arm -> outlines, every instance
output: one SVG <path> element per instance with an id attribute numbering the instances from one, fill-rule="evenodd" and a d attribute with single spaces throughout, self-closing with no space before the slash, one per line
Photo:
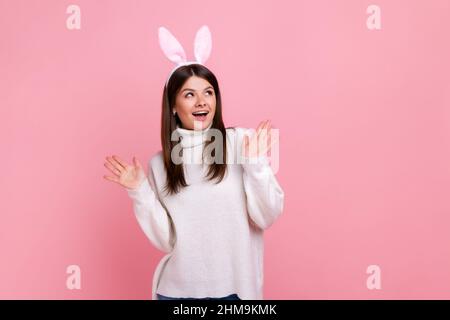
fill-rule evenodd
<path id="1" fill-rule="evenodd" d="M 243 169 L 243 179 L 244 187 L 247 198 L 247 206 L 249 215 L 254 223 L 259 227 L 264 230 L 271 226 L 282 212 L 284 205 L 284 193 L 279 184 L 270 166 L 268 158 L 265 156 L 259 156 L 255 164 L 254 162 L 249 162 L 249 158 L 243 156 L 244 162 L 242 163 Z"/>
<path id="2" fill-rule="evenodd" d="M 129 196 L 133 201 L 134 212 L 141 228 L 153 245 L 160 250 L 169 253 L 173 249 L 175 240 L 174 235 L 174 230 L 172 221 L 166 210 L 162 205 L 155 193 L 156 189 L 153 176 L 153 172 L 149 160 L 148 176 L 146 180 L 145 178 L 136 189 L 126 189 Z"/>

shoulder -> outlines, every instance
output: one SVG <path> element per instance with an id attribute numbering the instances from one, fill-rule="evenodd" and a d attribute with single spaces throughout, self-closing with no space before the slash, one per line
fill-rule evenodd
<path id="1" fill-rule="evenodd" d="M 153 154 L 148 162 L 148 166 L 152 168 L 153 170 L 157 169 L 156 170 L 163 168 L 164 168 L 163 154 L 161 149 L 160 151 L 157 152 Z"/>

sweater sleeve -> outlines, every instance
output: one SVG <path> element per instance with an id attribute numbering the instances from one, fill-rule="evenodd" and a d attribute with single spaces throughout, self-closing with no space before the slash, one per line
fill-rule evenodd
<path id="1" fill-rule="evenodd" d="M 243 161 L 243 179 L 244 187 L 247 199 L 247 206 L 249 215 L 253 222 L 259 227 L 264 230 L 271 226 L 282 212 L 284 205 L 284 193 L 279 184 L 270 166 L 269 160 L 266 156 L 262 156 L 250 161 L 250 158 L 242 157 Z"/>
<path id="2" fill-rule="evenodd" d="M 172 221 L 170 216 L 159 200 L 156 192 L 157 192 L 154 181 L 153 172 L 149 161 L 148 171 L 149 173 L 147 179 L 144 179 L 136 189 L 127 189 L 127 193 L 133 202 L 134 213 L 141 228 L 152 244 L 158 249 L 167 253 L 172 251 L 174 244 L 175 235 Z"/>

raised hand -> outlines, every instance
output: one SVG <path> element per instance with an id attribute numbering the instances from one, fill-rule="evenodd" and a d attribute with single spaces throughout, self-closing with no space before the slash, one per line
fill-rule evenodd
<path id="1" fill-rule="evenodd" d="M 259 157 L 265 155 L 267 155 L 271 148 L 275 143 L 274 139 L 272 139 L 271 132 L 271 127 L 270 120 L 266 120 L 261 122 L 258 126 L 256 131 L 251 136 L 245 135 L 242 146 L 242 153 L 244 157 L 250 157 L 248 158 Z"/>
<path id="2" fill-rule="evenodd" d="M 137 188 L 146 177 L 145 171 L 139 161 L 133 156 L 133 164 L 127 164 L 125 161 L 114 155 L 115 156 L 110 157 L 106 157 L 105 167 L 110 170 L 113 174 L 113 176 L 102 176 L 107 180 L 115 182 L 126 188 L 131 189 Z"/>

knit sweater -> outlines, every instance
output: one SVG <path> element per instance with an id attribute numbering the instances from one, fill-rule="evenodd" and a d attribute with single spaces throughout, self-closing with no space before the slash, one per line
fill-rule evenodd
<path id="1" fill-rule="evenodd" d="M 263 254 L 264 250 L 263 233 L 282 214 L 284 203 L 284 193 L 277 181 L 266 156 L 261 156 L 254 161 L 241 155 L 244 128 L 226 128 L 227 154 L 227 172 L 220 184 L 205 178 L 208 167 L 208 163 L 201 163 L 201 151 L 206 140 L 205 135 L 188 129 L 176 128 L 182 138 L 183 159 L 195 159 L 190 162 L 183 160 L 184 174 L 188 186 L 183 188 L 176 194 L 168 195 L 163 189 L 166 182 L 166 174 L 161 151 L 157 152 L 148 162 L 148 177 L 136 189 L 127 189 L 128 195 L 132 199 L 135 216 L 142 230 L 154 246 L 165 253 L 154 271 L 152 287 L 152 299 L 157 300 L 156 293 L 172 297 L 191 297 L 195 298 L 222 297 L 235 293 L 243 300 L 263 300 Z M 209 127 L 200 132 L 204 133 Z"/>

